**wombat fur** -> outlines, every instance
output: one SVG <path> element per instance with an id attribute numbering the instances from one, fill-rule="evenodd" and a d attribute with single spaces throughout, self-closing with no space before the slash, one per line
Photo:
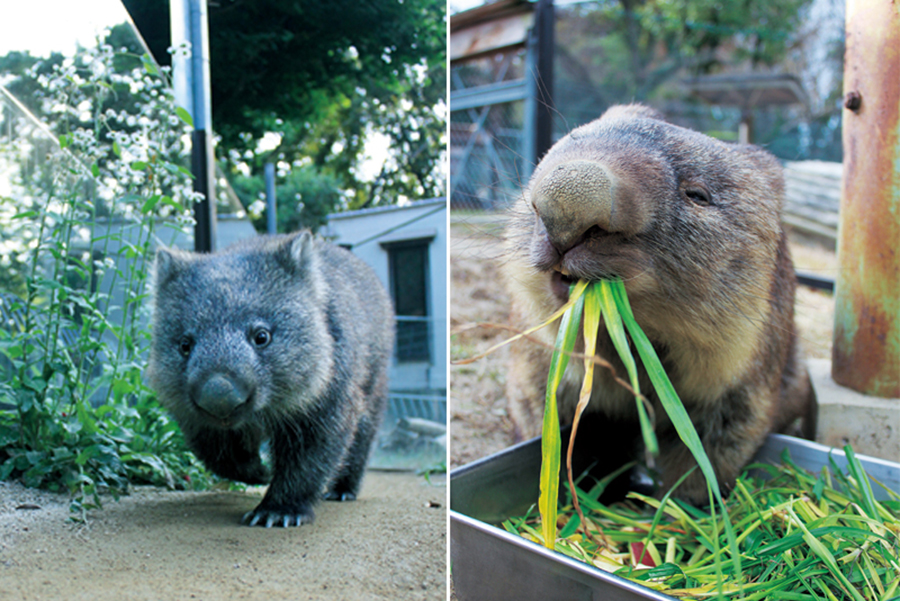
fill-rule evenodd
<path id="1" fill-rule="evenodd" d="M 218 253 L 208 255 L 163 249 L 156 254 L 155 304 L 148 379 L 162 402 L 174 414 L 191 448 L 210 470 L 223 477 L 251 484 L 271 483 L 261 503 L 243 518 L 250 525 L 298 526 L 313 521 L 313 507 L 322 496 L 329 500 L 352 500 L 357 496 L 369 452 L 386 404 L 388 370 L 394 335 L 393 309 L 386 292 L 370 268 L 351 253 L 302 233 L 292 235 L 264 236 L 244 241 Z M 261 460 L 260 446 L 269 440 L 273 466 L 271 473 Z"/>
<path id="2" fill-rule="evenodd" d="M 802 417 L 807 436 L 814 431 L 815 402 L 801 357 L 793 321 L 795 277 L 785 235 L 780 222 L 784 186 L 781 167 L 772 155 L 755 146 L 724 143 L 666 122 L 657 112 L 639 104 L 611 107 L 600 119 L 572 131 L 551 148 L 537 167 L 522 199 L 514 205 L 507 233 L 506 279 L 513 299 L 513 319 L 521 329 L 540 323 L 565 302 L 571 281 L 622 277 L 637 321 L 651 341 L 700 436 L 721 484 L 728 488 L 770 432 L 783 432 Z M 578 432 L 576 452 L 614 459 L 614 466 L 641 455 L 634 396 L 615 382 L 609 370 L 595 366 L 593 394 L 587 411 L 596 413 Z M 539 435 L 551 350 L 521 342 L 513 348 L 507 388 L 511 415 L 520 437 Z M 658 465 L 664 492 L 696 463 L 675 432 L 641 366 L 640 388 L 653 404 L 660 447 Z M 559 391 L 559 410 L 563 424 L 572 420 L 583 375 L 582 362 L 573 360 Z M 708 501 L 705 481 L 698 469 L 681 486 L 675 494 L 695 502 Z M 612 363 L 618 375 L 628 378 L 602 323 L 597 353 Z M 557 329 L 547 327 L 538 334 L 552 349 Z"/>

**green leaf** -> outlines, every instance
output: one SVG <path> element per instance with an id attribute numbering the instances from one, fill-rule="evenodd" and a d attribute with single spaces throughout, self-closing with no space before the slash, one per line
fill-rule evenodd
<path id="1" fill-rule="evenodd" d="M 148 166 L 146 162 L 140 161 L 133 161 L 130 165 L 131 169 L 135 171 L 142 171 L 146 170 Z"/>
<path id="2" fill-rule="evenodd" d="M 30 451 L 25 453 L 25 457 L 27 461 L 31 466 L 35 466 L 39 464 L 43 460 L 45 455 L 43 451 Z"/>
<path id="3" fill-rule="evenodd" d="M 193 120 L 189 112 L 182 107 L 178 106 L 175 109 L 176 115 L 186 124 L 191 127 L 194 125 Z"/>
<path id="4" fill-rule="evenodd" d="M 812 551 L 825 565 L 829 571 L 840 583 L 843 589 L 856 601 L 864 601 L 864 599 L 848 580 L 846 576 L 841 572 L 834 557 L 823 544 L 819 539 L 813 536 L 789 505 L 786 509 L 789 515 L 793 518 L 793 522 L 800 528 L 803 534 L 803 538 Z"/>
<path id="5" fill-rule="evenodd" d="M 8 480 L 12 473 L 16 468 L 16 462 L 14 457 L 5 461 L 0 468 L 0 481 L 4 481 Z"/>
<path id="6" fill-rule="evenodd" d="M 546 392 L 542 432 L 542 461 L 541 466 L 539 508 L 541 516 L 544 545 L 552 550 L 555 546 L 556 530 L 556 520 L 559 490 L 559 476 L 561 464 L 561 439 L 557 401 L 557 390 L 560 384 L 578 333 L 584 301 L 583 293 L 587 283 L 578 282 L 569 296 L 576 296 L 576 301 L 563 315 L 560 323 L 554 352 L 551 361 Z"/>
<path id="7" fill-rule="evenodd" d="M 637 369 L 625 332 L 624 326 L 612 287 L 612 283 L 608 280 L 602 280 L 594 285 L 598 290 L 605 317 L 605 324 L 618 354 L 625 366 L 633 389 L 639 394 L 640 390 Z M 658 442 L 646 408 L 642 400 L 636 396 L 635 398 L 643 440 L 647 453 L 651 456 L 656 456 L 659 452 Z"/>
<path id="8" fill-rule="evenodd" d="M 161 202 L 166 205 L 172 206 L 174 208 L 180 211 L 183 208 L 181 204 L 168 195 L 163 195 L 161 198 Z"/>
<path id="9" fill-rule="evenodd" d="M 144 214 L 148 214 L 152 212 L 161 199 L 161 195 L 156 194 L 149 197 L 142 207 L 140 211 Z"/>
<path id="10" fill-rule="evenodd" d="M 145 71 L 151 75 L 155 76 L 159 76 L 159 71 L 153 59 L 149 55 L 145 53 L 141 58 Z"/>
<path id="11" fill-rule="evenodd" d="M 882 519 L 877 508 L 877 504 L 874 498 L 870 482 L 868 477 L 863 467 L 856 457 L 851 445 L 846 445 L 844 449 L 848 462 L 848 467 L 851 474 L 856 481 L 862 496 L 862 503 L 867 515 L 879 523 L 883 523 Z"/>

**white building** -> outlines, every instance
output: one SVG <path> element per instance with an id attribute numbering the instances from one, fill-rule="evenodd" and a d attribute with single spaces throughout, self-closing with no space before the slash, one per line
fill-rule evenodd
<path id="1" fill-rule="evenodd" d="M 447 210 L 445 198 L 414 202 L 401 206 L 380 207 L 328 215 L 328 225 L 319 232 L 336 244 L 349 249 L 372 267 L 389 292 L 394 302 L 397 315 L 397 337 L 390 375 L 390 391 L 444 396 L 447 386 L 447 230 Z"/>

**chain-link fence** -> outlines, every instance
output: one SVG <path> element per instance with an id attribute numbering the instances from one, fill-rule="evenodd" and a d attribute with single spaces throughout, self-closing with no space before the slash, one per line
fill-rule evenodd
<path id="1" fill-rule="evenodd" d="M 397 381 L 391 380 L 387 408 L 369 466 L 381 469 L 429 469 L 444 465 L 446 453 L 447 400 L 445 390 L 433 387 L 436 380 L 429 372 L 447 369 L 439 357 L 443 357 L 436 346 L 446 343 L 446 320 L 429 317 L 398 315 L 394 369 L 403 374 Z"/>
<path id="2" fill-rule="evenodd" d="M 518 194 L 523 182 L 525 170 L 523 144 L 525 125 L 525 99 L 505 100 L 518 95 L 521 99 L 525 91 L 525 49 L 520 49 L 464 62 L 451 66 L 451 207 L 455 210 L 492 210 L 504 207 Z"/>

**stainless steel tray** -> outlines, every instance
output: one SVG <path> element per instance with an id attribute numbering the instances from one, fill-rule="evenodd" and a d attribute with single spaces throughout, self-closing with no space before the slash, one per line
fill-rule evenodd
<path id="1" fill-rule="evenodd" d="M 673 598 L 567 557 L 504 531 L 495 525 L 512 516 L 524 514 L 539 495 L 540 439 L 534 439 L 452 471 L 450 475 L 450 501 L 451 571 L 455 593 L 459 601 L 537 601 L 558 600 L 629 601 L 645 599 L 660 601 L 675 601 Z M 847 465 L 843 451 L 788 436 L 771 435 L 755 457 L 758 462 L 779 463 L 782 451 L 787 447 L 794 462 L 808 470 L 815 471 L 828 464 L 829 453 L 842 469 Z M 884 460 L 857 455 L 869 475 L 891 489 L 900 492 L 900 464 Z M 887 498 L 887 493 L 877 486 L 872 486 L 876 498 Z"/>

